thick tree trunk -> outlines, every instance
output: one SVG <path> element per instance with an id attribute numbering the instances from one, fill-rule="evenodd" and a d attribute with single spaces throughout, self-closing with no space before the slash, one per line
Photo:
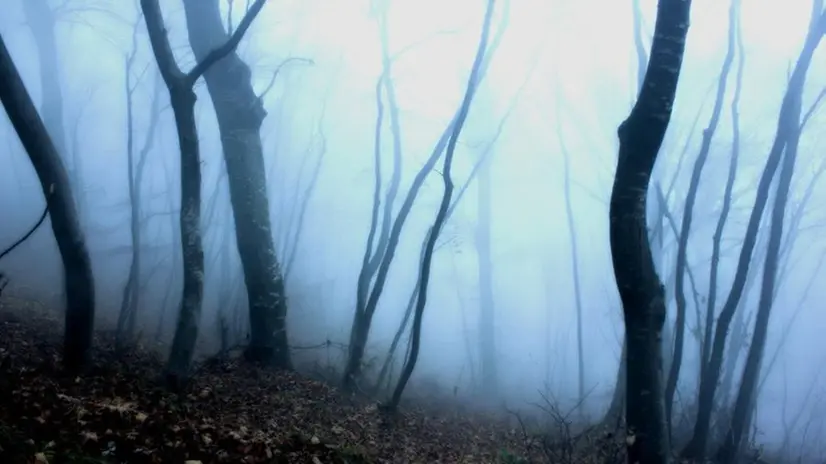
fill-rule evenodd
<path id="1" fill-rule="evenodd" d="M 236 238 L 248 293 L 250 328 L 250 344 L 246 353 L 249 360 L 273 365 L 278 368 L 292 368 L 287 333 L 287 304 L 283 276 L 273 242 L 260 130 L 266 114 L 261 101 L 254 93 L 249 66 L 233 51 L 206 71 L 204 75 L 217 117 L 228 176 L 230 195 L 236 228 Z M 203 60 L 212 51 L 227 41 L 228 36 L 222 24 L 218 0 L 183 0 L 190 44 L 197 60 Z"/>
<path id="2" fill-rule="evenodd" d="M 95 311 L 94 284 L 90 258 L 83 234 L 81 230 L 67 172 L 43 121 L 40 117 L 4 42 L 0 36 L 0 99 L 10 120 L 30 158 L 40 181 L 50 214 L 52 227 L 63 262 L 66 300 L 64 349 L 64 365 L 72 371 L 83 367 L 92 343 Z"/>
<path id="3" fill-rule="evenodd" d="M 636 103 L 629 116 L 620 126 L 618 132 L 620 143 L 618 162 L 610 203 L 610 236 L 613 267 L 625 315 L 627 348 L 627 458 L 629 463 L 657 464 L 671 462 L 663 396 L 662 359 L 662 329 L 666 316 L 664 291 L 653 262 L 645 215 L 645 206 L 652 171 L 669 123 L 679 78 L 688 27 L 691 2 L 683 0 L 660 0 L 650 58 L 643 85 Z"/>

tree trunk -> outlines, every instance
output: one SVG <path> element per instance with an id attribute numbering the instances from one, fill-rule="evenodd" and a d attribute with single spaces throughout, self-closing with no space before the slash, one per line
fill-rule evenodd
<path id="1" fill-rule="evenodd" d="M 823 10 L 823 0 L 815 0 L 814 5 L 812 24 L 794 74 L 790 81 L 787 95 L 788 109 L 777 130 L 786 132 L 786 142 L 785 153 L 775 195 L 775 200 L 772 212 L 768 248 L 763 271 L 763 278 L 754 331 L 742 377 L 740 389 L 735 402 L 731 425 L 722 446 L 718 451 L 717 458 L 722 462 L 733 462 L 740 448 L 743 437 L 747 430 L 750 415 L 753 409 L 767 335 L 771 310 L 773 305 L 779 253 L 783 236 L 783 229 L 786 207 L 797 155 L 800 137 L 801 102 L 808 68 L 815 50 L 826 31 L 826 14 Z"/>
<path id="2" fill-rule="evenodd" d="M 8 116 L 31 160 L 40 181 L 50 214 L 52 227 L 63 262 L 66 300 L 64 343 L 64 364 L 70 370 L 77 370 L 84 366 L 91 346 L 94 326 L 95 306 L 94 284 L 90 258 L 84 236 L 81 230 L 67 172 L 43 121 L 40 117 L 4 42 L 0 36 L 0 99 Z"/>
<path id="3" fill-rule="evenodd" d="M 569 153 L 563 139 L 561 125 L 559 125 L 557 132 L 560 139 L 560 144 L 563 157 L 564 171 L 564 189 L 566 217 L 570 242 L 573 288 L 575 300 L 578 380 L 578 410 L 581 418 L 584 412 L 585 390 L 585 370 L 583 330 L 583 312 L 579 270 L 578 242 L 576 232 L 575 219 L 572 205 L 571 178 Z"/>
<path id="4" fill-rule="evenodd" d="M 416 174 L 406 195 L 395 217 L 389 222 L 390 216 L 386 216 L 385 227 L 389 227 L 389 233 L 382 232 L 376 251 L 370 256 L 373 239 L 369 236 L 358 284 L 356 299 L 356 305 L 351 332 L 348 355 L 342 382 L 345 389 L 351 389 L 360 373 L 361 366 L 374 314 L 377 309 L 400 239 L 401 233 L 414 203 L 427 177 L 434 169 L 449 141 L 459 115 L 458 111 L 445 127 L 428 158 Z M 478 82 L 482 81 L 489 67 L 491 59 L 499 45 L 507 22 L 507 4 L 502 16 L 501 24 L 487 50 L 485 58 L 480 67 Z M 380 129 L 382 112 L 381 99 L 377 98 L 379 112 L 376 128 L 376 136 L 380 137 Z M 373 216 L 377 215 L 378 202 L 376 200 L 377 190 L 374 195 Z M 372 219 L 370 234 L 376 234 L 376 222 Z M 377 97 L 381 94 L 381 80 L 376 87 Z M 376 186 L 380 186 L 380 179 L 377 175 Z M 376 152 L 377 160 L 381 153 Z"/>
<path id="5" fill-rule="evenodd" d="M 246 353 L 247 359 L 287 369 L 292 368 L 287 335 L 287 304 L 283 276 L 273 242 L 260 130 L 266 114 L 261 101 L 255 94 L 251 82 L 251 70 L 233 50 L 204 73 L 218 122 L 227 170 L 230 195 L 236 228 L 236 238 L 248 294 L 250 327 L 250 343 Z M 197 60 L 204 60 L 210 52 L 227 41 L 228 36 L 222 24 L 218 0 L 183 0 L 190 44 Z"/>
<path id="6" fill-rule="evenodd" d="M 427 292 L 431 268 L 431 264 L 436 241 L 447 217 L 451 201 L 454 186 L 451 176 L 451 170 L 454 152 L 465 121 L 469 112 L 473 97 L 480 80 L 480 73 L 488 44 L 488 39 L 496 0 L 488 0 L 481 35 L 472 68 L 468 80 L 467 87 L 447 144 L 443 167 L 444 191 L 433 225 L 429 231 L 419 270 L 420 278 L 420 284 L 411 333 L 411 340 L 410 351 L 402 370 L 400 378 L 387 407 L 392 410 L 396 409 L 417 362 L 420 345 L 423 313 L 426 306 Z"/>
<path id="7" fill-rule="evenodd" d="M 38 50 L 37 56 L 39 65 L 42 101 L 40 107 L 43 120 L 57 151 L 66 164 L 67 158 L 65 129 L 63 116 L 63 101 L 61 85 L 61 71 L 55 31 L 56 21 L 54 13 L 46 0 L 27 0 L 22 2 L 24 13 L 32 32 L 33 38 Z M 67 171 L 71 171 L 73 166 L 68 166 Z M 73 188 L 83 188 L 75 184 Z"/>
<path id="8" fill-rule="evenodd" d="M 716 313 L 716 304 L 719 266 L 722 238 L 731 208 L 733 189 L 737 173 L 740 150 L 740 125 L 739 106 L 742 88 L 745 58 L 740 22 L 739 17 L 733 26 L 737 50 L 737 56 L 738 60 L 735 81 L 734 95 L 731 104 L 732 144 L 728 175 L 723 196 L 723 204 L 713 236 L 712 241 L 711 267 L 709 277 L 707 308 L 703 339 L 703 355 L 701 359 L 701 368 L 707 364 L 710 356 L 714 321 Z M 732 31 L 729 31 L 731 41 Z"/>
<path id="9" fill-rule="evenodd" d="M 645 206 L 652 171 L 669 123 L 680 73 L 688 26 L 691 2 L 682 0 L 660 0 L 650 58 L 640 94 L 629 116 L 618 129 L 620 143 L 617 168 L 610 203 L 610 239 L 614 272 L 624 311 L 627 343 L 627 457 L 629 464 L 638 463 L 655 464 L 671 462 L 663 396 L 661 336 L 666 314 L 664 291 L 653 262 L 645 215 Z"/>
<path id="10" fill-rule="evenodd" d="M 495 398 L 498 393 L 498 378 L 495 342 L 495 303 L 493 287 L 493 264 L 491 252 L 491 208 L 492 168 L 490 160 L 482 163 L 479 173 L 477 191 L 478 215 L 476 233 L 476 244 L 478 265 L 479 307 L 479 339 L 482 392 L 489 399 Z"/>
<path id="11" fill-rule="evenodd" d="M 685 294 L 685 276 L 687 264 L 687 253 L 693 217 L 694 207 L 702 175 L 710 150 L 712 140 L 718 126 L 723 107 L 729 74 L 734 57 L 735 45 L 735 31 L 737 18 L 739 10 L 739 0 L 732 0 L 729 16 L 729 36 L 727 52 L 724 59 L 717 86 L 717 93 L 708 126 L 703 132 L 700 150 L 694 164 L 686 198 L 678 241 L 678 248 L 676 260 L 675 291 L 675 299 L 677 308 L 675 338 L 672 360 L 666 384 L 665 397 L 666 417 L 671 431 L 671 419 L 674 397 L 679 379 L 683 354 L 685 331 L 686 308 L 687 304 Z"/>
<path id="12" fill-rule="evenodd" d="M 729 327 L 735 311 L 742 296 L 751 261 L 751 257 L 756 241 L 759 225 L 768 200 L 771 185 L 790 137 L 797 130 L 800 114 L 800 95 L 813 54 L 823 32 L 815 33 L 818 25 L 815 18 L 802 51 L 793 72 L 779 112 L 776 137 L 758 186 L 755 202 L 747 228 L 731 290 L 718 319 L 709 362 L 701 373 L 701 382 L 699 390 L 698 411 L 692 439 L 683 451 L 683 457 L 690 459 L 698 459 L 705 456 L 715 395 L 721 372 L 723 358 Z M 815 0 L 816 7 L 822 5 L 822 0 Z M 792 127 L 789 122 L 790 118 L 796 124 Z M 793 127 L 793 133 L 786 128 Z M 826 23 L 826 19 L 821 18 L 822 22 Z"/>
<path id="13" fill-rule="evenodd" d="M 171 104 L 175 119 L 180 151 L 181 203 L 179 216 L 183 259 L 183 292 L 178 320 L 166 368 L 167 381 L 173 386 L 179 387 L 187 378 L 198 334 L 203 299 L 204 255 L 200 226 L 201 218 L 201 192 L 200 151 L 194 107 L 196 100 L 194 84 L 210 67 L 234 50 L 255 17 L 260 11 L 265 0 L 258 0 L 230 38 L 198 61 L 195 67 L 188 73 L 183 73 L 177 63 L 169 43 L 158 0 L 141 0 L 141 6 L 152 48 L 160 72 L 169 92 Z"/>

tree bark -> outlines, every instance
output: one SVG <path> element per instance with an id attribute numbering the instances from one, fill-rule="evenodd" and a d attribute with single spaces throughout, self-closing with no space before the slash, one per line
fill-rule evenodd
<path id="1" fill-rule="evenodd" d="M 64 364 L 70 370 L 75 371 L 83 367 L 86 362 L 92 343 L 95 312 L 94 284 L 90 258 L 83 233 L 80 227 L 67 171 L 43 121 L 40 117 L 4 42 L 0 35 L 0 99 L 10 120 L 30 158 L 40 181 L 50 214 L 52 227 L 63 262 L 66 301 L 64 347 Z"/>
<path id="2" fill-rule="evenodd" d="M 666 315 L 664 291 L 653 262 L 645 215 L 647 195 L 652 171 L 669 123 L 680 73 L 688 28 L 691 2 L 683 0 L 660 0 L 650 58 L 641 91 L 631 113 L 618 129 L 620 143 L 617 168 L 610 203 L 610 239 L 614 272 L 623 306 L 626 329 L 627 351 L 627 402 L 626 415 L 628 463 L 658 464 L 671 462 L 663 398 L 662 355 L 662 330 Z"/>
<path id="3" fill-rule="evenodd" d="M 260 129 L 266 113 L 261 100 L 255 94 L 252 86 L 250 68 L 235 52 L 231 52 L 205 72 L 204 76 L 218 121 L 236 229 L 236 238 L 248 295 L 250 330 L 250 342 L 245 354 L 248 360 L 286 369 L 292 368 L 287 335 L 287 303 L 283 275 L 273 242 Z M 197 60 L 204 60 L 211 51 L 229 39 L 222 23 L 218 0 L 183 0 L 190 44 Z"/>

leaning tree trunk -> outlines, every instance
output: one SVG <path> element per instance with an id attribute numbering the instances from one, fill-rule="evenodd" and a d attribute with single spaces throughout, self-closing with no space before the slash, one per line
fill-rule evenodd
<path id="1" fill-rule="evenodd" d="M 666 385 L 665 396 L 666 418 L 671 432 L 672 409 L 682 363 L 687 305 L 685 293 L 685 278 L 687 263 L 688 247 L 695 204 L 703 171 L 710 151 L 712 140 L 718 126 L 723 107 L 730 69 L 733 62 L 735 49 L 735 30 L 739 4 L 739 0 L 732 0 L 729 16 L 729 36 L 727 52 L 724 59 L 718 81 L 716 96 L 708 126 L 703 132 L 700 150 L 694 164 L 686 197 L 678 242 L 678 248 L 676 260 L 675 290 L 675 299 L 677 308 L 674 350 Z M 703 351 L 703 360 L 708 352 Z M 704 342 L 701 346 L 706 347 Z"/>
<path id="2" fill-rule="evenodd" d="M 262 102 L 253 91 L 250 67 L 233 51 L 208 70 L 204 76 L 217 118 L 228 176 L 230 195 L 236 228 L 236 238 L 248 295 L 250 327 L 250 343 L 246 353 L 247 359 L 289 369 L 291 365 L 286 326 L 287 305 L 283 275 L 272 239 L 269 204 L 260 129 L 266 114 Z M 211 51 L 227 41 L 228 35 L 222 23 L 218 0 L 183 0 L 190 44 L 196 59 L 203 60 Z"/>
<path id="3" fill-rule="evenodd" d="M 691 1 L 683 0 L 660 0 L 649 62 L 640 94 L 629 116 L 618 129 L 620 143 L 617 168 L 610 203 L 610 239 L 614 272 L 623 306 L 626 329 L 627 353 L 627 398 L 626 419 L 627 435 L 627 458 L 629 463 L 657 464 L 670 462 L 669 436 L 667 432 L 663 394 L 661 337 L 666 314 L 664 291 L 653 262 L 645 215 L 646 200 L 652 171 L 669 123 L 678 84 L 689 21 Z"/>
<path id="4" fill-rule="evenodd" d="M 768 246 L 763 272 L 763 278 L 753 337 L 748 352 L 740 387 L 732 416 L 731 426 L 722 445 L 717 454 L 717 459 L 721 462 L 732 462 L 738 453 L 753 409 L 767 335 L 770 315 L 773 304 L 778 264 L 778 258 L 782 240 L 785 212 L 796 160 L 800 137 L 801 103 L 807 72 L 815 50 L 826 32 L 826 13 L 823 9 L 823 0 L 815 0 L 812 21 L 803 50 L 789 85 L 787 96 L 788 111 L 777 129 L 786 133 L 785 153 L 776 190 L 774 206 L 772 210 L 770 232 Z"/>
<path id="5" fill-rule="evenodd" d="M 433 224 L 428 233 L 419 268 L 420 284 L 414 314 L 410 350 L 401 372 L 400 378 L 389 401 L 386 406 L 392 410 L 396 409 L 416 365 L 420 348 L 423 314 L 426 306 L 427 292 L 431 268 L 432 259 L 435 245 L 449 212 L 454 186 L 451 175 L 452 162 L 457 143 L 469 111 L 475 92 L 480 80 L 480 73 L 487 48 L 491 23 L 495 6 L 495 0 L 488 0 L 479 43 L 468 81 L 465 93 L 456 117 L 446 149 L 443 167 L 444 192 Z"/>
<path id="6" fill-rule="evenodd" d="M 698 402 L 698 413 L 691 440 L 682 453 L 686 459 L 698 459 L 705 456 L 715 396 L 720 377 L 727 336 L 732 319 L 742 297 L 762 216 L 768 201 L 771 186 L 791 134 L 786 128 L 791 126 L 786 122 L 791 118 L 796 122 L 800 118 L 794 116 L 809 66 L 815 49 L 822 35 L 822 29 L 819 35 L 814 34 L 818 25 L 814 22 L 797 62 L 781 105 L 775 139 L 758 185 L 755 203 L 750 217 L 738 262 L 738 266 L 731 289 L 718 319 L 708 364 L 702 368 Z M 816 5 L 822 6 L 822 0 L 815 0 Z"/>
<path id="7" fill-rule="evenodd" d="M 60 157 L 9 53 L 4 41 L 0 36 L 0 99 L 12 124 L 29 156 L 40 181 L 50 214 L 52 227 L 63 262 L 66 300 L 64 350 L 64 365 L 71 370 L 77 370 L 85 364 L 92 341 L 95 310 L 94 284 L 90 258 L 84 236 L 81 230 L 67 172 Z"/>

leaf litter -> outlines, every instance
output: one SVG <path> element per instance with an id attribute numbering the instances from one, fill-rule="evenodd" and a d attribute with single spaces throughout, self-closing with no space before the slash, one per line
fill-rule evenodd
<path id="1" fill-rule="evenodd" d="M 521 455 L 525 444 L 519 432 L 492 417 L 474 414 L 456 414 L 409 407 L 391 416 L 366 399 L 347 396 L 325 383 L 294 373 L 260 369 L 236 360 L 213 361 L 199 368 L 184 391 L 174 393 L 159 382 L 163 361 L 150 350 L 137 346 L 116 355 L 112 335 L 97 334 L 90 368 L 81 376 L 67 376 L 60 368 L 61 325 L 52 314 L 7 309 L 0 310 L 0 463 L 177 463 L 196 464 L 219 463 L 498 463 L 503 450 Z"/>

